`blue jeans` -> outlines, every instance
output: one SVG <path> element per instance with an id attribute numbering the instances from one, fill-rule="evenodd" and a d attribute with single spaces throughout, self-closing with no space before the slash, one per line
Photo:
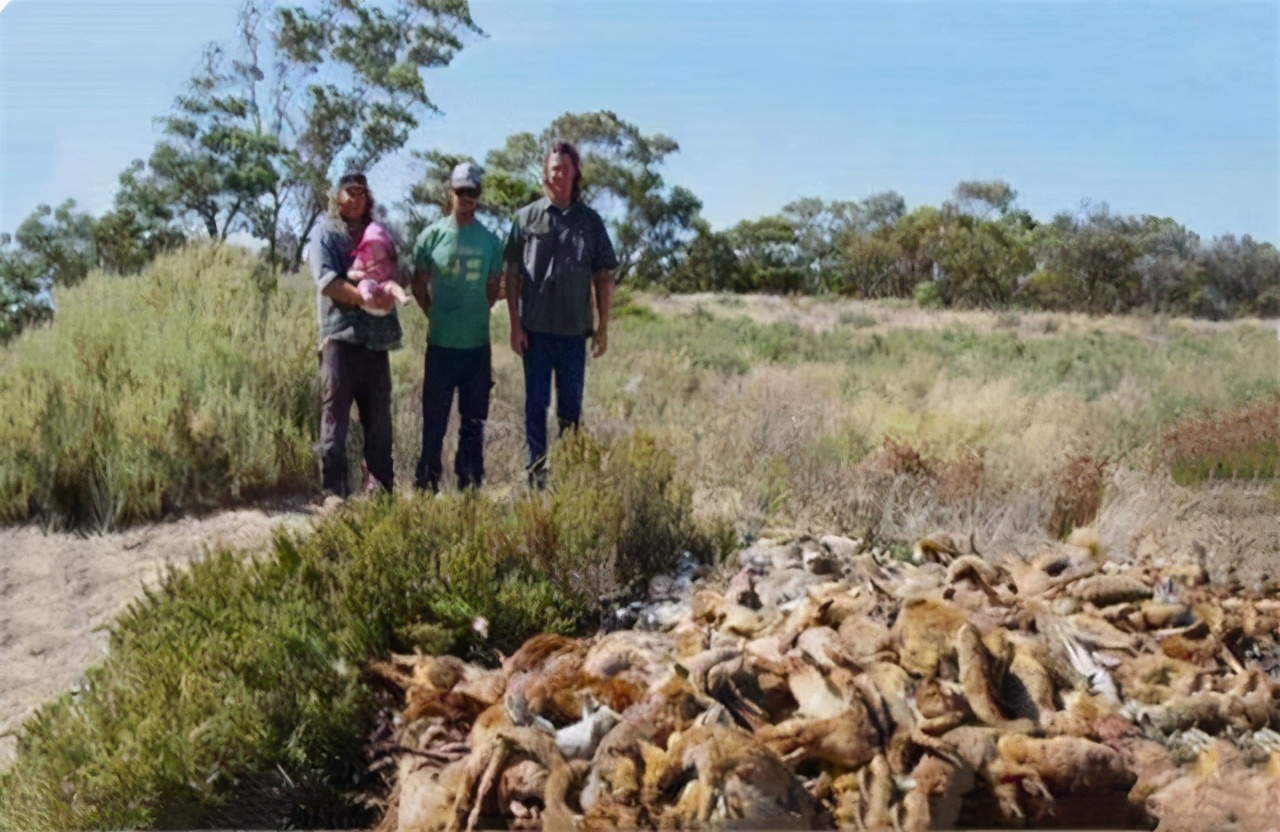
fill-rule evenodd
<path id="1" fill-rule="evenodd" d="M 483 457 L 484 429 L 490 406 L 491 366 L 489 346 L 472 349 L 453 349 L 430 344 L 427 348 L 422 396 L 423 414 L 423 437 L 422 452 L 417 466 L 415 484 L 420 489 L 438 490 L 443 467 L 441 458 L 443 442 L 456 390 L 460 423 L 455 468 L 458 489 L 481 488 L 485 474 Z"/>
<path id="2" fill-rule="evenodd" d="M 539 485 L 544 470 L 547 450 L 547 411 L 549 407 L 553 373 L 560 434 L 571 427 L 576 429 L 580 423 L 585 379 L 586 351 L 587 336 L 568 336 L 526 331 L 528 342 L 523 359 L 525 374 L 525 419 L 528 471 L 538 476 Z"/>

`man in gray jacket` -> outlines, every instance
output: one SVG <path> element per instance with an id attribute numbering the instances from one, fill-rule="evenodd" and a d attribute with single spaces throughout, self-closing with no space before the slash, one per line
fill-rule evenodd
<path id="1" fill-rule="evenodd" d="M 344 174 L 331 200 L 330 210 L 315 233 L 308 257 L 317 289 L 317 312 L 320 340 L 320 361 L 323 390 L 320 441 L 322 484 L 327 493 L 344 498 L 350 493 L 346 446 L 352 402 L 357 405 L 364 434 L 364 459 L 371 479 L 368 486 L 393 489 L 391 386 L 388 350 L 400 348 L 401 328 L 390 296 L 374 303 L 377 308 L 392 310 L 386 316 L 371 315 L 362 308 L 363 300 L 355 282 L 348 277 L 355 248 L 372 219 L 374 201 L 364 174 Z"/>

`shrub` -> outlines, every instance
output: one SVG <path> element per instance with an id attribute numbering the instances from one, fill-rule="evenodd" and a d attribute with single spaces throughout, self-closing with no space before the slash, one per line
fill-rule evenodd
<path id="1" fill-rule="evenodd" d="M 691 524 L 689 490 L 673 478 L 674 461 L 652 438 L 638 433 L 606 446 L 583 435 L 556 447 L 552 489 L 505 504 L 472 494 L 442 498 L 387 498 L 349 504 L 304 539 L 279 533 L 269 552 L 254 560 L 221 550 L 133 604 L 112 630 L 110 656 L 90 672 L 83 690 L 45 706 L 21 730 L 18 761 L 0 779 L 0 827 L 35 828 L 203 827 L 285 825 L 346 829 L 371 822 L 353 798 L 372 783 L 361 751 L 383 702 L 360 674 L 370 660 L 417 649 L 491 659 L 539 632 L 569 633 L 588 624 L 601 586 L 648 578 L 688 546 L 709 557 L 711 541 Z M 488 623 L 487 639 L 472 625 L 482 616 Z M 583 577 L 606 574 L 604 585 Z"/>
<path id="2" fill-rule="evenodd" d="M 103 529 L 155 518 L 173 510 L 198 508 L 307 488 L 316 475 L 313 456 L 315 397 L 314 316 L 307 299 L 256 277 L 251 256 L 236 248 L 194 247 L 180 254 L 162 257 L 146 275 L 137 278 L 96 276 L 59 296 L 59 315 L 54 327 L 27 333 L 1 358 L 6 368 L 0 381 L 0 522 L 19 522 L 32 518 L 54 528 Z"/>
<path id="3" fill-rule="evenodd" d="M 1220 415 L 1182 421 L 1166 431 L 1163 437 L 1164 455 L 1175 481 L 1182 485 L 1190 485 L 1212 479 L 1258 479 L 1280 477 L 1280 398 L 1230 410 Z"/>
<path id="4" fill-rule="evenodd" d="M 912 292 L 915 303 L 919 306 L 925 308 L 939 308 L 943 306 L 943 300 L 941 292 L 937 284 L 929 279 L 916 284 Z"/>
<path id="5" fill-rule="evenodd" d="M 1046 527 L 1049 532 L 1064 541 L 1074 529 L 1090 525 L 1096 518 L 1101 507 L 1106 483 L 1106 473 L 1111 464 L 1109 460 L 1095 457 L 1087 453 L 1070 454 L 1056 475 L 1053 492 L 1053 503 Z"/>

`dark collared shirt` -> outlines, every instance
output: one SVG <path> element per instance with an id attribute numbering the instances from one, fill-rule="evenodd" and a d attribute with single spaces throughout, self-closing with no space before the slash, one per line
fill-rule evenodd
<path id="1" fill-rule="evenodd" d="M 562 335 L 586 336 L 592 333 L 591 283 L 595 273 L 617 269 L 617 257 L 603 221 L 597 212 L 577 199 L 561 211 L 545 197 L 517 211 L 506 244 L 503 261 L 520 265 L 523 279 L 520 306 L 520 322 L 529 331 Z"/>

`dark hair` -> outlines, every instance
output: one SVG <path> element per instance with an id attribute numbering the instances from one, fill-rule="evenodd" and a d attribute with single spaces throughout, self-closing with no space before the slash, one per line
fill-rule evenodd
<path id="1" fill-rule="evenodd" d="M 342 188 L 350 184 L 358 185 L 365 190 L 366 198 L 366 208 L 360 219 L 366 224 L 372 223 L 376 204 L 374 196 L 369 188 L 366 176 L 362 173 L 347 173 L 340 177 L 336 186 L 329 194 L 329 215 L 335 218 L 340 218 L 340 212 L 337 197 Z"/>
<path id="2" fill-rule="evenodd" d="M 543 185 L 547 186 L 547 164 L 554 155 L 566 155 L 573 161 L 575 168 L 575 173 L 572 186 L 572 199 L 578 199 L 580 195 L 581 167 L 580 155 L 576 147 L 570 142 L 561 140 L 553 143 L 544 158 L 543 165 Z"/>

